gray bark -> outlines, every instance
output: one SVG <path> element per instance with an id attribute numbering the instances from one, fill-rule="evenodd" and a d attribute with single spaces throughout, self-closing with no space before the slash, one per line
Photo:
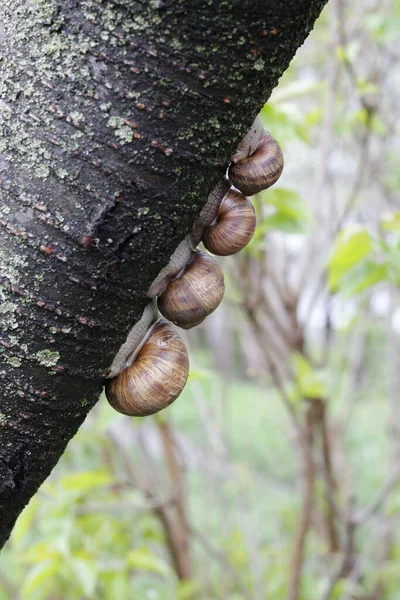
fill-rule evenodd
<path id="1" fill-rule="evenodd" d="M 313 26 L 326 0 L 239 0 L 202 2 L 197 0 L 0 0 L 0 354 L 0 547 L 7 539 L 17 516 L 53 468 L 100 393 L 104 377 L 120 344 L 143 310 L 147 288 L 189 229 L 217 179 L 223 174 L 233 150 Z"/>

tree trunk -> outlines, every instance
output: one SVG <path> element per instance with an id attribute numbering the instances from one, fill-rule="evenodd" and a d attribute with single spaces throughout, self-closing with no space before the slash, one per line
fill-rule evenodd
<path id="1" fill-rule="evenodd" d="M 0 342 L 1 407 L 0 420 L 0 546 L 5 542 L 20 511 L 49 474 L 98 397 L 104 376 L 132 324 L 141 316 L 148 286 L 188 231 L 213 186 L 225 170 L 233 150 L 313 26 L 326 0 L 240 0 L 222 1 L 177 0 L 0 0 L 0 310 L 2 326 Z"/>

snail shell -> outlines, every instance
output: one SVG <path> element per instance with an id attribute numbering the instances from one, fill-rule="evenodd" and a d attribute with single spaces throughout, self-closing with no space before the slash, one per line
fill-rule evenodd
<path id="1" fill-rule="evenodd" d="M 235 254 L 244 248 L 250 241 L 254 233 L 256 226 L 256 216 L 254 208 L 250 202 L 241 192 L 234 190 L 230 190 L 222 199 L 219 209 L 216 222 L 205 229 L 202 241 L 207 250 L 216 255 L 223 256 Z"/>
<path id="2" fill-rule="evenodd" d="M 116 377 L 107 381 L 105 390 L 108 401 L 113 408 L 124 415 L 141 417 L 153 414 L 169 406 L 181 393 L 187 380 L 189 372 L 189 360 L 186 346 L 170 324 L 160 318 L 149 331 L 149 337 L 137 355 L 133 363 L 124 370 Z"/>
<path id="3" fill-rule="evenodd" d="M 189 329 L 199 324 L 211 313 L 216 309 L 222 300 L 224 292 L 224 276 L 221 268 L 214 258 L 201 251 L 195 251 L 183 271 L 175 280 L 171 281 L 166 289 L 158 298 L 158 308 L 163 316 L 181 328 Z"/>
<path id="4" fill-rule="evenodd" d="M 277 141 L 266 131 L 261 140 L 253 153 L 247 157 L 243 157 L 238 160 L 234 158 L 229 168 L 228 175 L 231 183 L 241 191 L 246 196 L 251 196 L 263 190 L 268 188 L 278 180 L 283 170 L 284 162 L 282 151 Z"/>

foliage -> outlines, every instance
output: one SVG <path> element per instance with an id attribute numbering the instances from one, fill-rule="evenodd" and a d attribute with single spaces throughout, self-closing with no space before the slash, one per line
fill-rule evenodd
<path id="1" fill-rule="evenodd" d="M 121 479 L 120 464 L 115 468 L 109 464 L 110 441 L 102 426 L 103 421 L 114 417 L 104 400 L 82 430 L 78 433 L 60 464 L 22 514 L 9 544 L 3 554 L 0 568 L 1 600 L 19 597 L 24 600 L 91 598 L 147 599 L 174 600 L 192 597 L 193 585 L 186 582 L 179 584 L 170 564 L 162 530 L 139 489 Z M 220 432 L 229 439 L 230 459 L 220 459 L 212 475 L 205 457 L 212 452 L 204 423 L 199 428 L 199 415 L 195 405 L 197 393 L 192 389 L 192 382 L 172 408 L 172 420 L 177 430 L 185 432 L 187 443 L 194 441 L 193 447 L 185 459 L 192 460 L 191 453 L 204 452 L 203 462 L 193 464 L 188 473 L 188 495 L 191 505 L 191 517 L 197 529 L 208 533 L 211 543 L 224 553 L 250 595 L 260 584 L 265 590 L 265 598 L 285 598 L 287 571 L 287 556 L 299 506 L 299 497 L 293 493 L 293 458 L 285 440 L 287 419 L 274 389 L 264 389 L 253 383 L 233 382 L 226 391 L 219 389 L 218 376 L 202 380 L 202 390 L 210 411 L 222 410 L 225 393 L 230 397 L 229 417 L 224 417 Z M 350 436 L 351 462 L 362 476 L 356 481 L 359 498 L 364 503 L 368 502 L 371 491 L 382 483 L 382 463 L 385 451 L 385 408 L 374 390 L 359 389 L 363 402 L 358 403 Z M 195 545 L 198 581 L 206 580 L 212 591 L 202 597 L 223 598 L 223 588 L 235 589 L 230 572 L 208 555 L 202 546 Z M 311 578 L 307 598 L 320 598 Z M 313 540 L 309 553 L 318 556 L 318 540 Z M 130 423 L 128 418 L 121 417 L 134 431 L 143 426 Z M 393 585 L 399 585 L 398 571 L 392 573 Z M 253 597 L 236 592 L 237 600 Z M 119 463 L 121 457 L 112 454 L 112 462 Z M 195 589 L 204 587 L 198 583 L 193 583 Z M 135 447 L 131 459 L 137 460 Z M 157 431 L 154 420 L 150 428 Z M 396 497 L 400 506 L 400 492 Z"/>

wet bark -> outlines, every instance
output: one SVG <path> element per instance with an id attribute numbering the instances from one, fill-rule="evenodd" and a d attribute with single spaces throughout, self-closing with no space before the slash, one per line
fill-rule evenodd
<path id="1" fill-rule="evenodd" d="M 5 542 L 20 511 L 54 467 L 67 444 L 97 400 L 113 356 L 144 307 L 146 289 L 192 225 L 211 188 L 224 171 L 234 149 L 314 24 L 326 0 L 239 0 L 202 2 L 198 0 L 0 0 L 0 380 L 0 546 Z"/>

